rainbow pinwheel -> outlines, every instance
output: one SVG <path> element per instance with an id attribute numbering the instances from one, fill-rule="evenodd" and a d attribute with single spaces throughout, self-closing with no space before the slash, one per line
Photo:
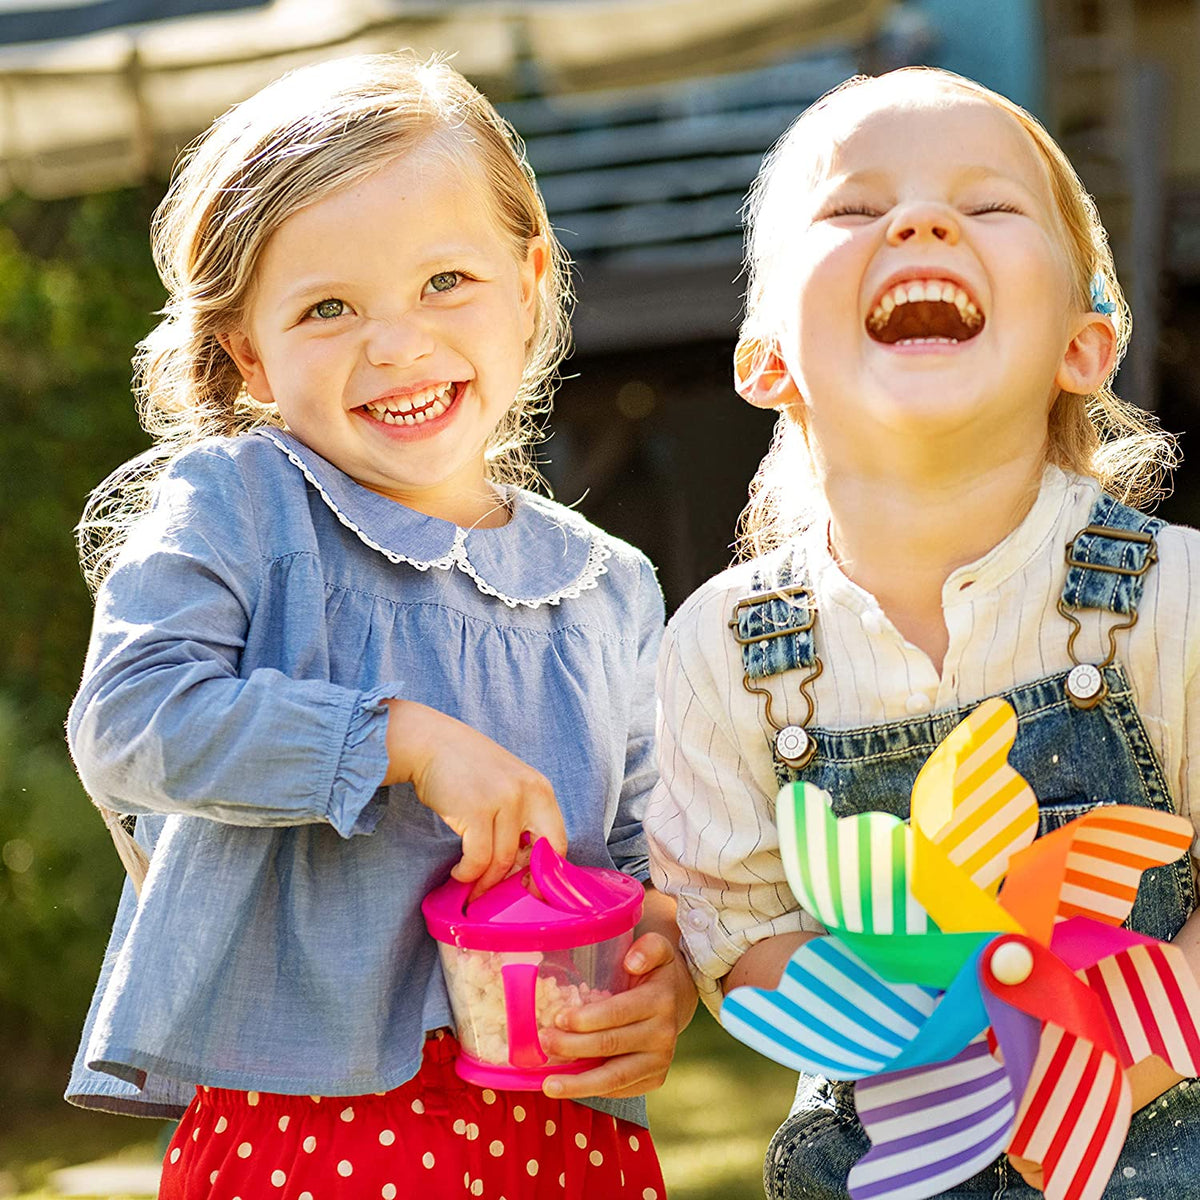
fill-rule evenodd
<path id="1" fill-rule="evenodd" d="M 849 1191 L 854 1200 L 920 1200 L 951 1188 L 1006 1151 L 1042 1163 L 1048 1200 L 1096 1200 L 1103 1192 L 1129 1129 L 1131 1099 L 1125 1068 L 1155 1053 L 1183 1076 L 1200 1073 L 1200 989 L 1179 949 L 1119 927 L 1131 910 L 1142 871 L 1176 860 L 1190 845 L 1194 831 L 1187 819 L 1139 806 L 1100 806 L 1037 840 L 1038 805 L 1027 783 L 1006 761 L 1018 726 L 1010 705 L 990 699 L 958 725 L 927 761 L 913 786 L 910 824 L 876 811 L 835 820 L 827 794 L 808 784 L 792 784 L 778 794 L 777 815 L 785 872 L 797 898 L 829 931 L 794 953 L 776 990 L 737 987 L 721 1006 L 721 1023 L 740 1040 L 789 1068 L 855 1082 L 855 1105 L 873 1146 L 850 1172 Z"/>

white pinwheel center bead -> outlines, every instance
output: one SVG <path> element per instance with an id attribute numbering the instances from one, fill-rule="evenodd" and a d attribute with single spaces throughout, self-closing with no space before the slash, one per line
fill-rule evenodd
<path id="1" fill-rule="evenodd" d="M 990 970 L 997 981 L 1010 986 L 1024 982 L 1032 972 L 1034 961 L 1032 953 L 1027 946 L 1019 942 L 1011 941 L 1000 945 L 990 957 Z"/>

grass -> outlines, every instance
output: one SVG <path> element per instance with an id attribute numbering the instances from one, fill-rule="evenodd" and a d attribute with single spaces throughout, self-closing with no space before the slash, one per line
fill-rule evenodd
<path id="1" fill-rule="evenodd" d="M 761 1164 L 769 1138 L 789 1109 L 796 1076 L 735 1042 L 702 1008 L 682 1038 L 667 1084 L 649 1098 L 651 1121 L 671 1200 L 762 1200 Z M 163 1123 L 81 1111 L 64 1104 L 55 1094 L 25 1090 L 17 1098 L 10 1092 L 0 1104 L 0 1194 L 13 1200 L 51 1200 L 58 1195 L 47 1187 L 50 1174 L 59 1168 L 100 1159 L 152 1161 L 161 1156 Z M 141 1200 L 145 1198 L 112 1196 L 104 1200 Z"/>

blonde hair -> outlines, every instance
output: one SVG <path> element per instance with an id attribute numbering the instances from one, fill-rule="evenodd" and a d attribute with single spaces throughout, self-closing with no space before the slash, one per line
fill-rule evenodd
<path id="1" fill-rule="evenodd" d="M 372 174 L 419 145 L 430 142 L 479 173 L 492 197 L 494 212 L 517 257 L 523 260 L 531 237 L 545 238 L 548 264 L 539 284 L 535 324 L 516 398 L 491 437 L 486 452 L 490 479 L 529 487 L 541 484 L 529 447 L 539 437 L 558 368 L 568 348 L 571 289 L 568 258 L 555 237 L 520 138 L 481 93 L 445 62 L 397 53 L 336 60 L 292 71 L 225 113 L 181 157 L 168 192 L 154 215 L 151 232 L 154 261 L 169 296 L 159 323 L 138 347 L 134 360 L 134 391 L 141 426 L 156 439 L 153 448 L 122 466 L 91 493 L 77 531 L 81 567 L 93 593 L 104 579 L 131 525 L 145 508 L 152 485 L 165 463 L 191 444 L 212 435 L 234 435 L 282 423 L 276 410 L 253 400 L 218 337 L 236 328 L 249 297 L 258 261 L 273 233 L 293 213 Z"/>
<path id="2" fill-rule="evenodd" d="M 224 114 L 184 154 L 151 226 L 154 261 L 169 295 L 158 326 L 139 344 L 134 360 L 134 390 L 140 421 L 156 444 L 109 476 L 91 493 L 76 532 L 81 565 L 92 592 L 102 583 L 164 465 L 190 445 L 212 435 L 236 435 L 283 422 L 274 408 L 255 402 L 218 338 L 236 328 L 250 296 L 257 263 L 271 236 L 288 217 L 308 205 L 363 179 L 420 145 L 431 143 L 480 175 L 491 194 L 495 217 L 521 261 L 533 237 L 545 239 L 547 264 L 538 286 L 534 328 L 515 400 L 487 443 L 488 474 L 495 482 L 534 486 L 541 482 L 528 447 L 540 434 L 557 370 L 569 346 L 568 310 L 571 296 L 569 262 L 553 232 L 519 136 L 483 96 L 443 60 L 425 61 L 403 53 L 336 60 L 291 72 Z M 118 815 L 98 805 L 136 890 L 148 869 L 147 857 Z"/>
<path id="3" fill-rule="evenodd" d="M 1095 477 L 1115 498 L 1135 506 L 1151 506 L 1169 491 L 1169 471 L 1179 462 L 1176 441 L 1149 413 L 1115 395 L 1110 382 L 1130 340 L 1131 316 L 1116 274 L 1109 242 L 1095 203 L 1060 147 L 1036 118 L 1011 100 L 969 79 L 937 68 L 906 67 L 879 77 L 856 76 L 833 88 L 799 116 L 767 155 L 746 201 L 748 291 L 741 338 L 778 340 L 781 331 L 778 316 L 794 298 L 784 297 L 787 271 L 773 270 L 794 219 L 797 193 L 810 190 L 827 169 L 834 141 L 820 136 L 820 126 L 845 94 L 865 87 L 915 84 L 955 91 L 986 101 L 1011 116 L 1031 139 L 1045 168 L 1071 269 L 1074 300 L 1082 312 L 1093 308 L 1092 281 L 1098 276 L 1105 298 L 1115 306 L 1111 316 L 1117 334 L 1117 354 L 1112 371 L 1102 386 L 1089 396 L 1060 392 L 1050 412 L 1047 460 L 1065 469 Z M 812 522 L 819 505 L 819 492 L 804 424 L 785 409 L 777 419 L 772 442 L 751 484 L 749 501 L 740 518 L 736 548 L 740 558 L 753 557 L 781 545 Z"/>

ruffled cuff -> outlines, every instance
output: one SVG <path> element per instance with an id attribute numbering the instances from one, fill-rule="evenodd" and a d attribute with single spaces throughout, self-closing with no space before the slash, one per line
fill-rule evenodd
<path id="1" fill-rule="evenodd" d="M 351 709 L 341 752 L 333 780 L 326 818 L 338 833 L 345 838 L 373 832 L 386 807 L 387 799 L 382 783 L 388 768 L 386 737 L 388 718 L 387 700 L 401 698 L 404 693 L 403 683 L 397 682 L 360 694 Z"/>

